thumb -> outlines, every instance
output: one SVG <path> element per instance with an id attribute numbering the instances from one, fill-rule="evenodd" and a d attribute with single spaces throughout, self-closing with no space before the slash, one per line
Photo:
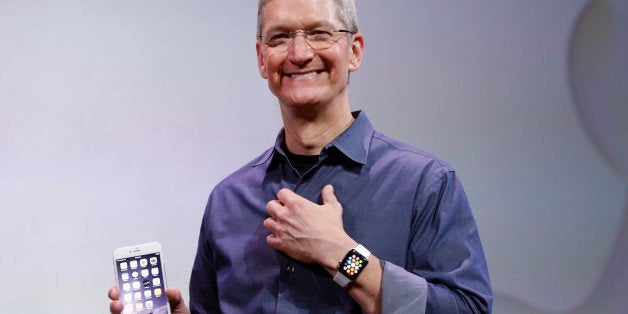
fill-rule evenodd
<path id="1" fill-rule="evenodd" d="M 171 312 L 174 314 L 186 314 L 190 313 L 181 295 L 181 291 L 175 288 L 167 288 L 166 291 L 166 295 L 170 304 Z"/>
<path id="2" fill-rule="evenodd" d="M 330 203 L 331 202 L 337 202 L 337 199 L 334 193 L 334 189 L 332 185 L 329 184 L 325 186 L 324 187 L 322 191 L 322 200 L 324 204 Z"/>

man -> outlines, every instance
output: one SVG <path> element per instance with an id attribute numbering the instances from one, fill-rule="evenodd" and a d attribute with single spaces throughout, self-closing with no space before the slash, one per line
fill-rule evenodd
<path id="1" fill-rule="evenodd" d="M 347 92 L 349 73 L 359 69 L 364 49 L 364 39 L 357 26 L 354 1 L 336 0 L 261 0 L 259 4 L 257 52 L 259 72 L 278 99 L 284 125 L 275 146 L 219 183 L 210 196 L 202 223 L 197 253 L 190 282 L 190 309 L 192 313 L 235 312 L 316 312 L 329 313 L 366 312 L 447 313 L 490 312 L 492 296 L 486 263 L 477 231 L 466 197 L 453 169 L 437 157 L 392 139 L 374 130 L 365 114 L 351 111 Z M 166 291 L 174 313 L 188 313 L 178 289 Z M 112 312 L 120 312 L 119 292 L 113 287 L 110 292 Z"/>

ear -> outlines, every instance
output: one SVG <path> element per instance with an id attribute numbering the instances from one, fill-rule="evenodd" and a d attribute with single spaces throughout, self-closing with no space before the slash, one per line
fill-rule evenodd
<path id="1" fill-rule="evenodd" d="M 356 33 L 352 36 L 353 39 L 351 43 L 351 57 L 349 67 L 350 72 L 357 71 L 360 66 L 362 59 L 364 51 L 364 36 L 360 33 Z"/>
<path id="2" fill-rule="evenodd" d="M 258 40 L 256 40 L 256 50 L 258 62 L 258 69 L 260 74 L 262 78 L 267 79 L 268 77 L 267 73 L 266 72 L 266 67 L 264 62 L 264 58 L 261 47 L 261 42 L 258 38 Z"/>

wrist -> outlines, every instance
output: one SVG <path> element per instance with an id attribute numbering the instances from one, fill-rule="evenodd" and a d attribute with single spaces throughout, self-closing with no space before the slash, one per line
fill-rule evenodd
<path id="1" fill-rule="evenodd" d="M 351 283 L 357 280 L 367 266 L 371 255 L 370 251 L 360 244 L 359 244 L 354 248 L 349 250 L 339 262 L 337 266 L 337 271 L 333 278 L 334 281 L 342 287 L 345 288 Z"/>
<path id="2" fill-rule="evenodd" d="M 342 241 L 342 243 L 338 243 L 334 247 L 329 249 L 319 264 L 322 266 L 333 276 L 336 274 L 339 261 L 346 255 L 349 250 L 356 248 L 359 243 L 349 238 L 347 241 Z"/>

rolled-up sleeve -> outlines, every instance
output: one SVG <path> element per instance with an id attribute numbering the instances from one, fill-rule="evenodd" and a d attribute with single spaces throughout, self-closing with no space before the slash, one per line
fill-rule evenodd
<path id="1" fill-rule="evenodd" d="M 425 279 L 416 275 L 410 273 L 401 267 L 385 261 L 381 261 L 383 270 L 382 287 L 382 313 L 425 313 L 427 298 L 427 283 Z"/>

